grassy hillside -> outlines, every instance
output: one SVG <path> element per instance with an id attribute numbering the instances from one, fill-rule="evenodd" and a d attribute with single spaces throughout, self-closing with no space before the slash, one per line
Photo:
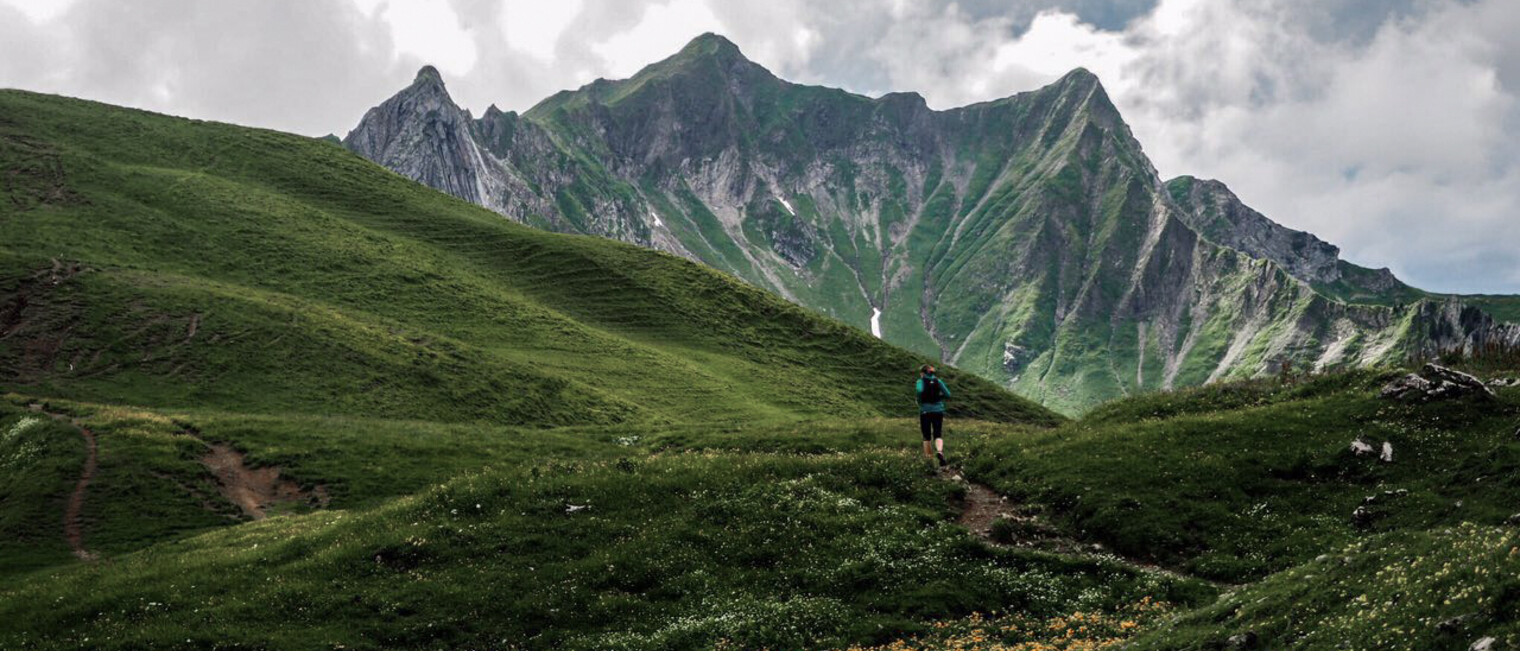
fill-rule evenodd
<path id="1" fill-rule="evenodd" d="M 1463 648 L 1481 635 L 1512 636 L 1514 529 L 1503 524 L 1520 500 L 1517 389 L 1502 390 L 1499 401 L 1396 405 L 1374 397 L 1386 374 L 1361 372 L 1286 383 L 1247 382 L 1130 399 L 1056 429 L 955 421 L 950 442 L 971 475 L 1034 507 L 1066 534 L 1122 554 L 1238 586 L 1214 601 L 1210 585 L 1099 558 L 987 547 L 948 522 L 962 499 L 958 483 L 938 481 L 915 459 L 909 421 L 860 420 L 808 423 L 569 427 L 534 434 L 538 447 L 523 446 L 523 431 L 339 418 L 254 416 L 196 411 L 154 413 L 84 404 L 50 403 L 47 410 L 71 414 L 98 431 L 151 431 L 154 422 L 204 440 L 229 440 L 259 453 L 254 461 L 332 488 L 332 509 L 228 528 L 215 526 L 113 556 L 110 564 L 76 564 L 29 574 L 0 594 L 0 642 L 56 649 L 89 642 L 109 649 L 174 643 L 282 648 L 488 647 L 504 639 L 526 648 L 820 648 L 861 644 L 934 649 L 1114 648 L 1139 632 L 1138 649 L 1214 649 L 1235 635 L 1256 634 L 1263 648 L 1386 648 L 1402 634 L 1420 644 L 1392 648 Z M 1345 446 L 1356 435 L 1395 446 L 1393 463 L 1352 456 Z M 102 504 L 131 509 L 130 497 L 101 494 Z M 201 508 L 185 504 L 177 515 L 189 526 Z M 1350 515 L 1360 505 L 1371 513 L 1361 524 Z"/>
<path id="2" fill-rule="evenodd" d="M 1351 543 L 1231 595 L 1158 628 L 1130 647 L 1139 650 L 1213 649 L 1228 638 L 1255 639 L 1258 648 L 1353 649 L 1417 649 L 1433 651 L 1466 651 L 1485 638 L 1494 638 L 1489 648 L 1508 649 L 1520 644 L 1520 537 L 1515 528 L 1469 524 L 1427 531 L 1387 533 Z"/>
<path id="3" fill-rule="evenodd" d="M 1052 616 L 1094 599 L 1116 603 L 1174 591 L 1175 582 L 1109 563 L 990 551 L 944 520 L 956 491 L 914 462 L 915 423 L 881 419 L 915 413 L 908 387 L 923 359 L 688 261 L 609 241 L 541 232 L 401 179 L 327 142 L 6 90 L 0 98 L 0 385 L 0 532 L 0 647 L 236 646 L 273 648 L 492 645 L 511 638 L 538 646 L 647 648 L 707 644 L 727 636 L 792 647 L 800 640 L 852 642 L 913 625 L 928 613 L 969 613 L 985 600 L 1019 601 Z M 1049 427 L 1061 418 L 980 380 L 946 368 L 957 416 Z M 238 473 L 270 475 L 280 498 L 253 502 L 217 469 L 231 457 Z M 445 494 L 477 503 L 472 534 L 430 505 Z M 1024 594 L 1036 576 L 1054 577 L 1043 596 Z M 968 590 L 938 572 L 974 576 Z M 567 518 L 571 501 L 593 509 Z M 636 596 L 662 585 L 653 602 Z M 815 561 L 783 562 L 812 551 Z"/>
<path id="4" fill-rule="evenodd" d="M 600 239 L 543 233 L 397 178 L 327 142 L 10 91 L 0 93 L 0 572 L 0 648 L 367 649 L 772 649 L 853 647 L 955 649 L 1215 649 L 1248 632 L 1265 648 L 1464 647 L 1482 634 L 1516 644 L 1513 511 L 1520 510 L 1520 388 L 1502 389 L 1498 399 L 1401 406 L 1374 397 L 1389 371 L 1219 385 L 1125 399 L 1071 422 L 953 369 L 949 451 L 969 476 L 935 473 L 921 457 L 906 386 L 920 358 L 715 272 L 676 258 Z M 1393 462 L 1352 455 L 1347 446 L 1354 437 L 1393 445 Z M 979 508 L 1002 513 L 983 533 L 962 519 Z"/>
<path id="5" fill-rule="evenodd" d="M 495 214 L 405 181 L 327 142 L 271 132 L 180 119 L 7 90 L 0 97 L 0 168 L 8 170 L 0 210 L 5 239 L 0 245 L 0 385 L 38 395 L 130 404 L 535 426 L 897 415 L 913 410 L 905 389 L 921 359 L 693 263 L 593 238 L 555 235 L 511 224 Z M 995 420 L 1056 421 L 1050 413 L 951 369 L 962 413 Z"/>
<path id="6" fill-rule="evenodd" d="M 1520 509 L 1520 441 L 1513 436 L 1520 417 L 1520 393 L 1506 389 L 1495 402 L 1453 402 L 1411 406 L 1378 399 L 1375 391 L 1392 373 L 1360 372 L 1321 377 L 1296 384 L 1256 381 L 1159 394 L 1105 405 L 1079 423 L 1046 433 L 989 442 L 970 465 L 974 474 L 1007 491 L 1052 505 L 1072 527 L 1117 551 L 1230 584 L 1249 581 L 1296 565 L 1369 534 L 1473 522 L 1496 525 Z M 1360 436 L 1378 449 L 1385 440 L 1393 447 L 1392 463 L 1352 454 L 1349 443 Z M 1367 520 L 1358 524 L 1351 515 L 1360 506 L 1367 506 Z"/>
<path id="7" fill-rule="evenodd" d="M 821 648 L 931 631 L 931 620 L 998 608 L 1045 619 L 1082 610 L 1117 611 L 1138 602 L 1201 603 L 1212 594 L 1207 584 L 1146 572 L 1111 561 L 987 547 L 950 522 L 962 488 L 937 478 L 916 457 L 917 441 L 900 436 L 910 422 L 889 420 L 762 425 L 563 428 L 541 432 L 408 422 L 143 410 L 53 401 L 45 410 L 70 415 L 121 450 L 155 440 L 166 449 L 226 440 L 256 452 L 249 461 L 332 491 L 330 507 L 231 527 L 204 520 L 212 514 L 172 490 L 118 490 L 123 475 L 102 472 L 90 497 L 92 519 L 153 511 L 156 522 L 181 531 L 146 545 L 92 525 L 84 542 L 109 562 L 70 563 L 13 577 L 0 592 L 0 647 L 9 648 L 409 648 L 709 648 L 725 639 L 730 648 Z M 172 474 L 188 454 L 142 455 L 127 461 L 108 448 L 101 453 L 147 476 Z M 956 440 L 1022 434 L 1024 427 L 960 421 Z M 38 538 L 57 528 L 56 512 L 29 523 Z M 27 430 L 22 441 L 55 439 L 70 432 Z M 31 415 L 12 405 L 0 425 L 9 428 Z M 192 474 L 179 478 L 187 487 L 215 491 Z M 78 462 L 71 449 L 57 454 L 60 467 Z"/>

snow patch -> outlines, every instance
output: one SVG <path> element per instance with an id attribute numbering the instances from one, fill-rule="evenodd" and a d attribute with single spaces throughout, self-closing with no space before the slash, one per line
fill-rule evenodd
<path id="1" fill-rule="evenodd" d="M 882 338 L 880 319 L 882 313 L 880 309 L 873 307 L 873 313 L 870 320 L 870 327 L 872 334 L 878 338 Z"/>
<path id="2" fill-rule="evenodd" d="M 487 169 L 485 161 L 480 151 L 473 138 L 467 138 L 470 150 L 476 162 L 476 167 L 474 171 L 476 190 L 478 198 L 476 202 L 481 205 L 487 205 L 488 199 L 487 192 L 487 188 L 483 177 Z"/>
<path id="3" fill-rule="evenodd" d="M 650 215 L 653 221 L 656 226 L 663 226 L 663 223 L 655 212 L 651 209 Z"/>
<path id="4" fill-rule="evenodd" d="M 775 197 L 792 216 L 796 216 L 796 212 L 786 199 L 778 195 Z"/>

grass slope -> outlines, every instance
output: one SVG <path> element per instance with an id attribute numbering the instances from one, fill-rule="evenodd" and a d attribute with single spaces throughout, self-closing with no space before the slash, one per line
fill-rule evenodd
<path id="1" fill-rule="evenodd" d="M 925 474 L 908 451 L 918 446 L 911 421 L 877 419 L 914 413 L 906 388 L 923 359 L 691 262 L 602 239 L 542 233 L 399 178 L 323 141 L 6 90 L 0 96 L 0 390 L 11 392 L 0 406 L 0 576 L 0 648 L 227 646 L 274 648 L 500 645 L 648 648 L 707 645 L 728 638 L 780 646 L 873 640 L 933 613 L 968 614 L 984 601 L 1014 602 L 1053 617 L 1087 603 L 1119 603 L 1155 594 L 1197 595 L 1199 591 L 1116 564 L 989 550 L 946 522 L 955 489 Z M 212 444 L 226 444 L 306 490 L 322 489 L 331 503 L 271 506 L 280 517 L 249 524 L 202 463 Z M 1049 426 L 1060 416 L 949 368 L 958 416 Z M 59 516 L 76 487 L 84 456 L 82 426 L 98 440 L 99 469 L 83 494 L 83 547 L 101 560 L 79 564 L 63 539 Z M 439 500 L 470 499 L 475 520 L 464 526 Z M 733 439 L 740 448 L 675 454 Z M 593 504 L 590 512 L 565 513 L 570 502 Z"/>
<path id="2" fill-rule="evenodd" d="M 228 527 L 215 526 L 126 552 L 99 534 L 85 540 L 110 561 L 44 569 L 16 577 L 0 593 L 0 646 L 7 648 L 264 648 L 268 649 L 511 648 L 658 649 L 681 648 L 816 648 L 883 641 L 903 633 L 930 632 L 930 619 L 968 616 L 989 606 L 1049 619 L 1080 611 L 1117 611 L 1148 599 L 1199 604 L 1211 594 L 1209 586 L 1104 561 L 987 547 L 948 522 L 959 486 L 935 478 L 918 459 L 905 421 L 887 420 L 801 424 L 556 429 L 535 434 L 537 446 L 523 446 L 524 433 L 421 423 L 132 410 L 97 405 L 49 403 L 100 433 L 160 428 L 159 436 L 233 441 L 297 478 L 319 477 L 333 492 L 332 508 Z M 953 426 L 957 440 L 1021 434 L 1024 427 L 961 421 Z M 92 494 L 102 508 L 132 510 L 145 495 L 102 490 Z M 194 504 L 160 511 L 160 521 L 189 523 L 203 510 Z M 149 475 L 174 457 L 137 461 Z M 56 518 L 43 518 L 37 529 L 56 528 Z"/>
<path id="3" fill-rule="evenodd" d="M 1494 402 L 1452 402 L 1413 406 L 1377 399 L 1375 390 L 1393 374 L 1369 371 L 1326 376 L 1294 384 L 1262 380 L 1150 395 L 1107 405 L 1076 424 L 1050 431 L 989 441 L 970 465 L 974 473 L 1009 493 L 1031 497 L 1057 508 L 1070 526 L 1124 554 L 1145 558 L 1207 578 L 1234 583 L 1254 580 L 1298 564 L 1370 533 L 1453 525 L 1466 521 L 1498 525 L 1520 507 L 1520 441 L 1513 436 L 1520 411 L 1520 393 L 1507 389 Z M 1377 448 L 1386 440 L 1393 448 L 1393 463 L 1353 455 L 1348 444 L 1361 436 Z M 1365 503 L 1370 514 L 1364 526 L 1353 523 L 1352 512 Z"/>
<path id="4" fill-rule="evenodd" d="M 903 390 L 921 359 L 690 262 L 598 239 L 557 235 L 511 224 L 490 212 L 410 183 L 325 142 L 291 135 L 173 118 L 61 98 L 0 91 L 0 169 L 9 170 L 0 205 L 0 324 L 1 385 L 31 394 L 105 402 L 281 414 L 290 413 L 534 425 L 692 422 L 904 414 L 913 409 Z M 998 420 L 1057 421 L 1051 413 L 950 370 L 964 414 Z"/>
<path id="5" fill-rule="evenodd" d="M 1267 648 L 1461 648 L 1482 634 L 1515 644 L 1515 530 L 1503 524 L 1520 502 L 1520 389 L 1504 389 L 1497 400 L 1397 406 L 1374 396 L 1389 374 L 1367 371 L 1279 382 L 1245 382 L 1125 399 L 1072 423 L 974 378 L 948 371 L 957 399 L 948 439 L 970 476 L 1031 504 L 1067 536 L 1234 587 L 1215 600 L 1218 585 L 1110 559 L 989 546 L 950 523 L 966 487 L 934 477 L 918 456 L 904 383 L 921 358 L 683 260 L 599 239 L 541 233 L 404 181 L 321 141 L 9 91 L 0 94 L 0 379 L 0 601 L 0 649 L 297 649 L 482 648 L 652 649 L 845 647 L 995 649 L 1219 648 L 1248 632 Z M 299 502 L 252 523 L 225 499 L 201 460 L 213 444 L 227 444 L 301 487 L 330 495 L 326 509 Z M 59 525 L 85 456 L 81 426 L 95 434 L 99 464 L 80 512 L 84 546 L 98 561 L 74 560 Z M 1394 446 L 1393 463 L 1354 457 L 1346 447 L 1357 436 Z"/>
<path id="6" fill-rule="evenodd" d="M 1467 524 L 1429 531 L 1399 531 L 1356 541 L 1224 598 L 1154 630 L 1129 648 L 1140 650 L 1212 649 L 1231 637 L 1256 640 L 1257 648 L 1344 649 L 1418 649 L 1432 651 L 1466 651 L 1485 638 L 1494 638 L 1489 649 L 1515 648 L 1520 642 L 1520 535 L 1515 528 Z"/>

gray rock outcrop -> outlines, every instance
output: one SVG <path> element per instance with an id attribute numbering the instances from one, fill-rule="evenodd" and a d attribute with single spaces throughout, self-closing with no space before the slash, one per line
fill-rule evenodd
<path id="1" fill-rule="evenodd" d="M 613 238 L 696 260 L 867 330 L 880 309 L 881 338 L 986 377 L 1049 406 L 1073 413 L 1118 395 L 1273 374 L 1284 359 L 1307 371 L 1402 362 L 1413 354 L 1477 349 L 1498 342 L 1520 343 L 1520 326 L 1497 323 L 1459 300 L 1418 292 L 1382 271 L 1340 261 L 1337 248 L 1309 234 L 1282 228 L 1240 202 L 1222 183 L 1184 179 L 1163 183 L 1094 74 L 1078 69 L 1040 90 L 949 110 L 932 110 L 914 93 L 896 93 L 873 99 L 835 89 L 797 85 L 777 78 L 720 36 L 705 35 L 627 80 L 603 80 L 553 95 L 521 115 L 490 108 L 477 119 L 453 103 L 436 71 L 426 67 L 408 88 L 369 112 L 343 143 L 367 159 L 523 223 L 552 230 Z"/>
<path id="2" fill-rule="evenodd" d="M 1380 397 L 1405 402 L 1426 402 L 1440 400 L 1447 400 L 1471 396 L 1490 399 L 1496 395 L 1482 381 L 1471 375 L 1427 362 L 1418 373 L 1410 373 L 1387 384 L 1380 390 Z M 1391 447 L 1388 451 L 1391 458 Z"/>

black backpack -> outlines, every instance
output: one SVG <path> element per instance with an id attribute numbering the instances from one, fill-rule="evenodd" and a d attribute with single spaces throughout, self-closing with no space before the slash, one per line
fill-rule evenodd
<path id="1" fill-rule="evenodd" d="M 923 378 L 923 388 L 920 401 L 923 404 L 929 404 L 942 402 L 944 398 L 944 393 L 938 377 L 928 376 Z"/>

